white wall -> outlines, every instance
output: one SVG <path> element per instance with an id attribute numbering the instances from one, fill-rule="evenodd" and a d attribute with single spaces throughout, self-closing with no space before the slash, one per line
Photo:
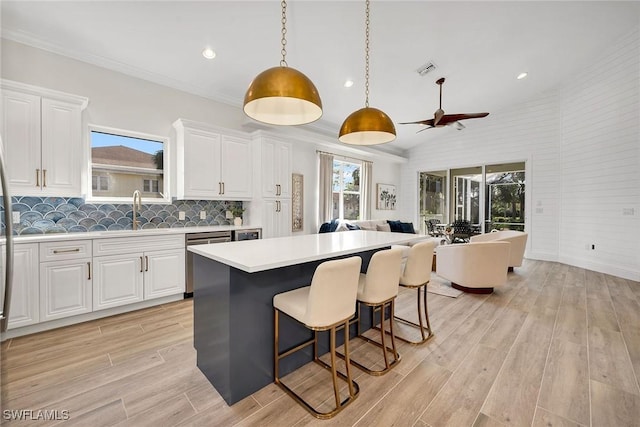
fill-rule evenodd
<path id="1" fill-rule="evenodd" d="M 247 119 L 239 106 L 232 106 L 163 86 L 39 49 L 8 40 L 2 39 L 2 78 L 89 97 L 89 104 L 84 114 L 84 123 L 140 132 L 170 138 L 173 147 L 176 139 L 171 125 L 178 117 L 238 131 L 250 132 L 261 126 L 247 126 Z M 400 188 L 399 166 L 397 162 L 405 160 L 396 156 L 388 156 L 370 149 L 360 150 L 337 143 L 337 136 L 312 133 L 302 127 L 276 127 L 269 130 L 272 135 L 282 135 L 284 139 L 293 143 L 293 172 L 304 174 L 304 233 L 317 232 L 319 226 L 316 220 L 318 207 L 317 182 L 317 149 L 351 157 L 373 160 L 373 183 L 381 182 L 395 185 Z M 395 211 L 373 211 L 374 218 L 396 217 Z M 253 224 L 261 220 L 260 213 L 250 210 L 249 222 Z M 170 169 L 176 170 L 175 155 Z M 175 196 L 175 178 L 172 191 Z M 395 213 L 389 217 L 388 212 Z"/>
<path id="2" fill-rule="evenodd" d="M 410 204 L 403 204 L 403 215 L 418 219 L 418 172 L 526 160 L 526 228 L 529 238 L 526 256 L 535 259 L 555 260 L 640 281 L 640 227 L 638 216 L 640 212 L 640 118 L 639 67 L 640 35 L 637 29 L 615 44 L 599 58 L 597 65 L 587 69 L 558 89 L 544 94 L 529 102 L 504 111 L 492 112 L 489 117 L 470 123 L 466 130 L 435 129 L 430 132 L 442 132 L 440 136 L 410 150 L 408 166 L 402 168 L 402 200 L 411 200 Z M 634 209 L 634 215 L 622 215 L 623 209 Z M 585 249 L 585 244 L 596 244 L 595 251 Z"/>

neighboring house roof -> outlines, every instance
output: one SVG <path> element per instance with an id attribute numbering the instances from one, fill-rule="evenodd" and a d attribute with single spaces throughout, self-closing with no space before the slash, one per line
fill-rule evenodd
<path id="1" fill-rule="evenodd" d="M 96 147 L 92 149 L 92 163 L 97 164 L 117 165 L 156 169 L 157 167 L 154 161 L 154 155 L 120 145 L 121 146 Z"/>

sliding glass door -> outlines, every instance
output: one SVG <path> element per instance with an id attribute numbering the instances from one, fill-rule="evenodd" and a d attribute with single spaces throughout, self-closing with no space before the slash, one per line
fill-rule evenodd
<path id="1" fill-rule="evenodd" d="M 502 229 L 506 228 L 514 230 L 524 231 L 525 193 L 525 163 L 519 163 L 488 165 L 485 168 L 486 181 L 485 226 L 485 233 L 494 229 Z"/>
<path id="2" fill-rule="evenodd" d="M 433 171 L 431 172 L 421 172 L 419 175 L 419 190 L 420 228 L 423 234 L 428 234 L 428 230 L 426 222 L 430 220 L 436 220 L 443 224 L 448 222 L 446 197 L 447 185 L 447 171 Z"/>
<path id="3" fill-rule="evenodd" d="M 452 184 L 451 193 L 451 200 L 454 202 L 451 207 L 452 213 L 452 220 L 465 220 L 478 227 L 480 223 L 480 191 L 482 184 L 482 166 L 453 169 L 450 170 Z"/>

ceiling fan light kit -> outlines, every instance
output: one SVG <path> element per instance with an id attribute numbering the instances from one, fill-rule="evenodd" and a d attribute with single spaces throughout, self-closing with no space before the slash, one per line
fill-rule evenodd
<path id="1" fill-rule="evenodd" d="M 354 112 L 348 116 L 341 126 L 339 133 L 339 141 L 347 144 L 356 145 L 374 145 L 386 143 L 393 141 L 396 137 L 396 132 L 394 124 L 387 114 L 380 110 L 369 106 L 369 47 L 370 17 L 370 1 L 366 0 L 366 14 L 365 71 L 365 107 Z"/>
<path id="2" fill-rule="evenodd" d="M 257 121 L 269 124 L 280 125 L 297 125 L 310 123 L 319 119 L 322 115 L 322 104 L 319 93 L 312 81 L 301 72 L 288 66 L 286 60 L 286 1 L 282 0 L 281 4 L 282 10 L 282 27 L 281 50 L 282 58 L 280 62 L 280 66 L 267 69 L 254 78 L 245 94 L 243 110 L 248 116 Z"/>

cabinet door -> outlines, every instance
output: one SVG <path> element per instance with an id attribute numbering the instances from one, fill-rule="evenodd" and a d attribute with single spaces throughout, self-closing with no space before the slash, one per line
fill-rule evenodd
<path id="1" fill-rule="evenodd" d="M 2 116 L 2 139 L 4 146 L 9 182 L 14 194 L 29 195 L 40 194 L 41 176 L 41 158 L 40 97 L 33 95 L 16 92 L 9 90 L 2 90 L 2 97 L 3 109 Z"/>
<path id="2" fill-rule="evenodd" d="M 292 148 L 291 144 L 285 143 L 280 143 L 277 148 L 277 158 L 276 183 L 279 185 L 278 190 L 278 197 L 291 198 L 292 153 Z"/>
<path id="3" fill-rule="evenodd" d="M 93 311 L 139 302 L 143 300 L 143 282 L 144 258 L 142 253 L 136 253 L 132 254 L 94 257 L 93 298 Z"/>
<path id="4" fill-rule="evenodd" d="M 221 180 L 223 183 L 223 190 L 222 194 L 223 198 L 235 200 L 246 199 L 250 199 L 252 195 L 252 144 L 251 140 L 236 137 L 222 136 L 221 159 Z"/>
<path id="5" fill-rule="evenodd" d="M 278 169 L 277 160 L 277 146 L 280 144 L 276 141 L 266 139 L 262 141 L 261 148 L 261 158 L 262 180 L 261 184 L 263 197 L 276 197 L 277 193 L 277 183 L 276 170 Z"/>
<path id="6" fill-rule="evenodd" d="M 47 321 L 85 313 L 92 312 L 92 291 L 91 268 L 91 258 L 83 258 L 85 259 L 40 263 L 40 321 Z"/>
<path id="7" fill-rule="evenodd" d="M 14 246 L 14 259 L 13 282 L 9 314 L 8 329 L 16 328 L 33 324 L 38 323 L 39 319 L 39 298 L 38 255 L 38 243 L 32 243 L 30 244 L 18 244 Z M 2 256 L 4 258 L 5 247 L 3 247 Z"/>
<path id="8" fill-rule="evenodd" d="M 201 197 L 206 199 L 219 198 L 222 191 L 222 181 L 220 171 L 220 163 L 221 141 L 220 135 L 197 130 L 185 129 L 184 141 L 184 198 L 197 198 Z"/>
<path id="9" fill-rule="evenodd" d="M 145 253 L 144 300 L 182 293 L 185 291 L 185 249 L 173 249 L 175 250 L 157 251 L 149 252 Z"/>
<path id="10" fill-rule="evenodd" d="M 263 216 L 263 238 L 267 238 L 287 236 L 291 235 L 291 203 L 289 199 L 270 199 L 264 201 Z"/>
<path id="11" fill-rule="evenodd" d="M 59 196 L 79 196 L 81 192 L 81 171 L 84 149 L 82 142 L 81 131 L 82 127 L 80 106 L 62 101 L 52 100 L 43 97 L 41 105 L 42 111 L 42 189 L 44 193 Z"/>

